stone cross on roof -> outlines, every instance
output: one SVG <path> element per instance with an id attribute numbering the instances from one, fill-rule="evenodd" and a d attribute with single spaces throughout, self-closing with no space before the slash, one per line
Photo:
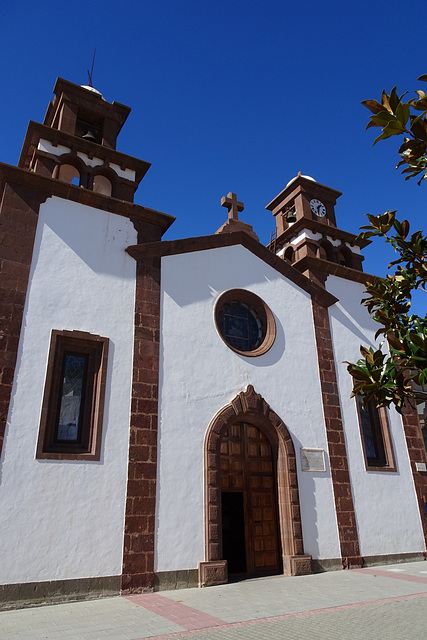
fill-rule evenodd
<path id="1" fill-rule="evenodd" d="M 228 220 L 238 220 L 238 212 L 244 211 L 244 206 L 243 202 L 238 201 L 235 193 L 229 192 L 227 197 L 221 197 L 221 206 L 228 207 Z"/>

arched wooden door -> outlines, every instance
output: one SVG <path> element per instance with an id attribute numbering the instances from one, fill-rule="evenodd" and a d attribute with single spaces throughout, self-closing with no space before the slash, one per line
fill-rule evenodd
<path id="1" fill-rule="evenodd" d="M 276 464 L 270 443 L 267 438 L 257 426 L 244 422 L 239 422 L 228 427 L 222 437 L 220 448 L 222 531 L 223 558 L 228 561 L 228 574 L 254 576 L 277 574 L 281 572 L 281 554 L 278 531 Z"/>

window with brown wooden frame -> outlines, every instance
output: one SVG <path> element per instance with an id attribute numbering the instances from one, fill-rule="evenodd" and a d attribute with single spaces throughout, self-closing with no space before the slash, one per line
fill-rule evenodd
<path id="1" fill-rule="evenodd" d="M 370 471 L 396 471 L 396 467 L 390 433 L 386 407 L 377 408 L 374 399 L 369 400 L 364 408 L 361 395 L 357 395 L 356 400 L 359 422 L 362 444 L 365 459 L 366 469 Z"/>
<path id="2" fill-rule="evenodd" d="M 74 331 L 61 331 L 53 330 L 51 338 L 36 457 L 40 459 L 75 459 L 100 460 L 100 455 L 108 353 L 108 339 L 84 332 Z"/>

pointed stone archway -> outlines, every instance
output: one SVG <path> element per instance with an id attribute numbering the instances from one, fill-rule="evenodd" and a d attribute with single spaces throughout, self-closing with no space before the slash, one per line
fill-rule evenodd
<path id="1" fill-rule="evenodd" d="M 221 505 L 220 451 L 222 437 L 230 426 L 244 422 L 257 426 L 269 440 L 276 463 L 277 490 L 279 518 L 279 533 L 284 575 L 293 576 L 311 573 L 311 556 L 304 554 L 297 474 L 295 450 L 288 430 L 283 422 L 271 408 L 261 395 L 256 393 L 252 385 L 248 385 L 246 391 L 240 393 L 227 405 L 218 412 L 210 424 L 205 439 L 205 561 L 199 563 L 199 586 L 205 586 L 227 582 L 227 562 L 223 559 L 222 538 Z"/>

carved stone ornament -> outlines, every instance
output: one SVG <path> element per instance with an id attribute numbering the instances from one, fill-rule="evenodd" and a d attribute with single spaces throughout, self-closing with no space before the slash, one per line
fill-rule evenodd
<path id="1" fill-rule="evenodd" d="M 199 578 L 199 587 L 203 587 L 224 584 L 228 582 L 228 577 L 227 560 L 222 560 L 220 561 L 215 561 L 199 562 L 198 566 Z"/>

